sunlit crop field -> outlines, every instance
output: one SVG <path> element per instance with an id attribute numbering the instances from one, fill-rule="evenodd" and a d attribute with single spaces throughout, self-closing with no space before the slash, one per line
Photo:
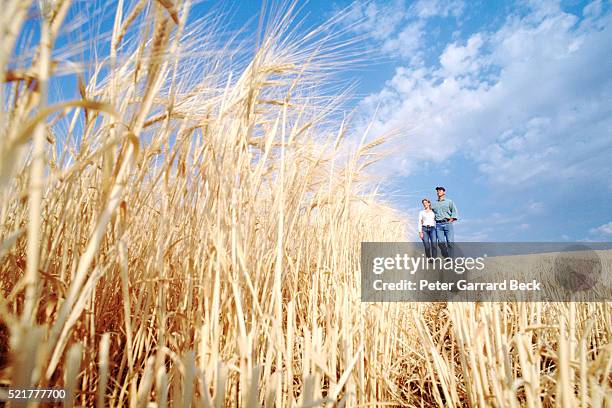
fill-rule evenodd
<path id="1" fill-rule="evenodd" d="M 609 303 L 372 304 L 359 301 L 359 250 L 361 241 L 405 241 L 405 218 L 377 198 L 368 166 L 380 158 L 383 135 L 359 134 L 339 112 L 347 98 L 328 78 L 354 56 L 351 42 L 334 39 L 332 22 L 304 37 L 291 31 L 297 16 L 290 6 L 270 13 L 254 47 L 247 50 L 241 40 L 223 34 L 214 12 L 209 18 L 189 20 L 190 2 L 177 0 L 125 1 L 109 4 L 110 33 L 87 32 L 82 42 L 58 41 L 79 27 L 97 31 L 96 24 L 80 25 L 70 1 L 4 0 L 0 17 L 0 282 L 0 355 L 2 384 L 12 388 L 53 387 L 67 389 L 66 406 L 413 406 L 612 406 L 612 315 Z M 66 98 L 58 84 L 74 88 L 74 97 Z"/>

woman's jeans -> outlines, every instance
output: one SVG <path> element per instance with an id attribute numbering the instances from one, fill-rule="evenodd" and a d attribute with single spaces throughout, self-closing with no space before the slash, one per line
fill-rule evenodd
<path id="1" fill-rule="evenodd" d="M 432 226 L 422 226 L 423 236 L 422 240 L 425 248 L 426 257 L 429 258 L 433 257 L 434 259 L 437 255 L 436 240 L 436 227 Z"/>
<path id="2" fill-rule="evenodd" d="M 453 253 L 454 231 L 452 223 L 444 221 L 446 222 L 436 222 L 436 232 L 437 242 L 440 247 L 443 257 L 446 258 L 450 257 L 453 258 Z"/>

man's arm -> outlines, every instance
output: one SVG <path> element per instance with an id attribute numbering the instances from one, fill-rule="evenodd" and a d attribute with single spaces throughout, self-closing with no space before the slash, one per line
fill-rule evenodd
<path id="1" fill-rule="evenodd" d="M 450 219 L 455 222 L 458 218 L 458 211 L 454 203 L 454 201 L 451 201 L 450 209 L 451 211 L 450 215 Z"/>

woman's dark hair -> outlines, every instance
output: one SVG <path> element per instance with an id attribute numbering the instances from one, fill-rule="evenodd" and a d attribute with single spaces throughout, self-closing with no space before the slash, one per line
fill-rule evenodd
<path id="1" fill-rule="evenodd" d="M 427 198 L 423 198 L 421 202 L 422 202 L 422 203 L 426 201 L 430 204 L 431 204 L 431 201 Z"/>

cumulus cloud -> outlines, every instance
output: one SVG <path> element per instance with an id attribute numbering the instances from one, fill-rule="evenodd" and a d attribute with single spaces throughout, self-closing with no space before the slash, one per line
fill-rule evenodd
<path id="1" fill-rule="evenodd" d="M 598 1 L 585 6 L 582 17 L 566 13 L 554 2 L 532 3 L 530 11 L 522 15 L 510 15 L 496 31 L 482 31 L 446 45 L 435 64 L 421 65 L 408 64 L 397 68 L 393 77 L 380 92 L 364 99 L 361 105 L 367 117 L 377 110 L 377 118 L 373 131 L 382 133 L 394 129 L 402 129 L 404 136 L 398 140 L 398 158 L 387 161 L 388 170 L 410 175 L 423 161 L 441 162 L 459 153 L 472 161 L 491 183 L 512 186 L 536 185 L 547 182 L 572 179 L 607 180 L 608 158 L 612 152 L 610 137 L 612 126 L 612 59 L 607 57 L 612 51 L 612 14 L 603 12 Z M 417 13 L 424 18 L 434 12 L 423 9 Z M 436 8 L 438 14 L 451 13 Z"/>
<path id="2" fill-rule="evenodd" d="M 591 230 L 591 233 L 598 234 L 608 235 L 612 235 L 612 221 Z"/>
<path id="3" fill-rule="evenodd" d="M 482 34 L 478 33 L 469 38 L 465 46 L 454 43 L 448 45 L 440 57 L 440 64 L 443 71 L 443 75 L 448 76 L 455 77 L 472 73 L 478 73 L 483 62 L 480 56 L 479 51 L 483 44 L 483 38 Z"/>

